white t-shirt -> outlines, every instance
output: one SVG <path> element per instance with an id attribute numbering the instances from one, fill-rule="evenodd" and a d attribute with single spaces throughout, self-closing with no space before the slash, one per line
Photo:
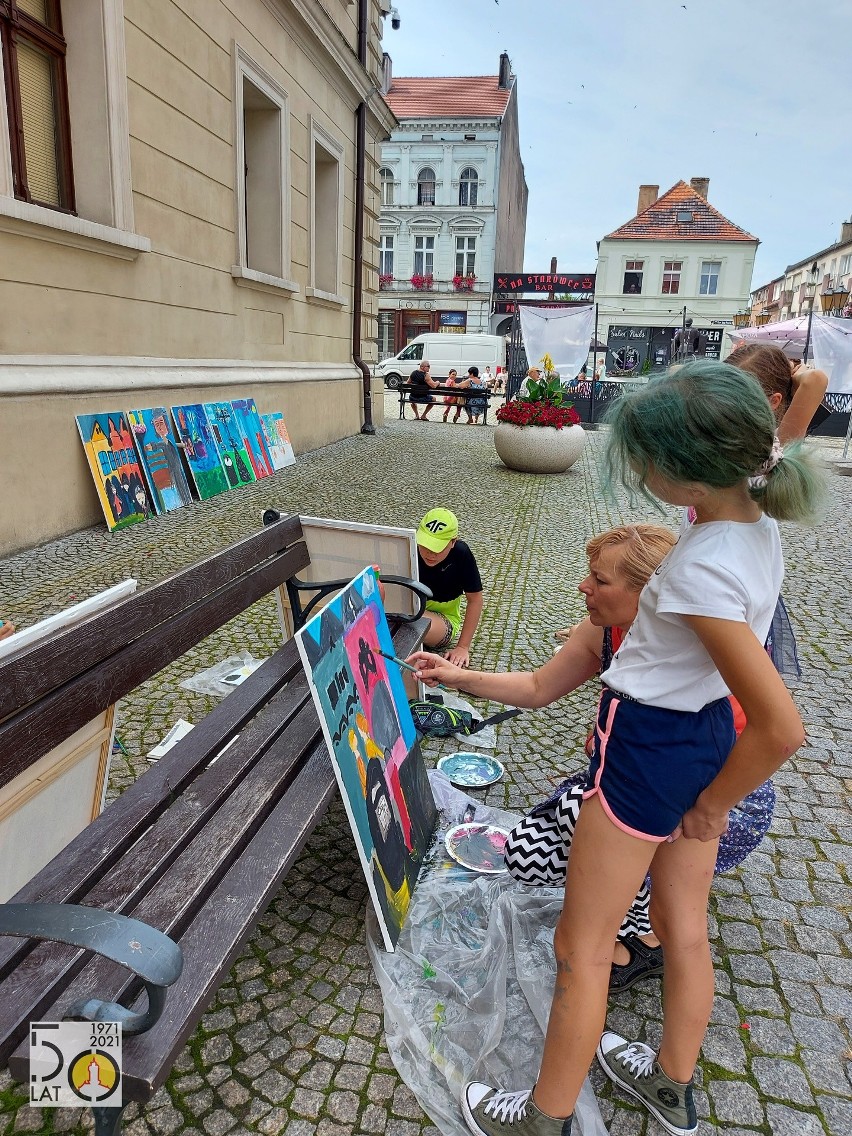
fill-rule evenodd
<path id="1" fill-rule="evenodd" d="M 637 616 L 602 679 L 611 688 L 644 703 L 679 710 L 696 711 L 708 703 L 730 693 L 702 643 L 680 616 L 697 615 L 748 623 L 761 645 L 766 641 L 785 571 L 776 521 L 764 515 L 756 523 L 710 522 L 688 526 L 641 593 Z"/>

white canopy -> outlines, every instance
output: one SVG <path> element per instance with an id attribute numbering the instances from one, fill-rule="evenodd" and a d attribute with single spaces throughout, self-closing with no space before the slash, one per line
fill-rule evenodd
<path id="1" fill-rule="evenodd" d="M 852 393 L 852 319 L 829 317 L 813 314 L 811 337 L 812 356 L 815 365 L 829 376 L 828 393 Z M 731 337 L 735 346 L 742 342 L 761 342 L 774 343 L 792 357 L 801 356 L 807 335 L 808 317 L 802 316 L 793 319 L 763 326 L 729 330 L 727 334 Z"/>
<path id="2" fill-rule="evenodd" d="M 520 310 L 521 329 L 529 365 L 537 365 L 545 354 L 549 354 L 563 381 L 569 381 L 575 378 L 587 360 L 594 319 L 594 305 L 560 309 L 547 309 L 521 305 Z"/>

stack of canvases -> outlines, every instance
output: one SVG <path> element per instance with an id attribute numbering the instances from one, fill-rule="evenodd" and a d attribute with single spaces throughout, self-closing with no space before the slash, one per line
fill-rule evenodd
<path id="1" fill-rule="evenodd" d="M 260 415 L 252 398 L 222 402 L 172 406 L 173 427 L 166 407 L 77 415 L 76 421 L 109 530 L 121 529 L 155 514 L 167 513 L 192 502 L 191 487 L 184 468 L 184 458 L 200 501 L 228 489 L 259 480 L 295 462 L 295 457 L 281 413 Z"/>

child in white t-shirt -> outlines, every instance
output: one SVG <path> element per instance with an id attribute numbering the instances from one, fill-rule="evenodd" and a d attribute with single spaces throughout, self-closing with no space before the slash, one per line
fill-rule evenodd
<path id="1" fill-rule="evenodd" d="M 641 596 L 637 617 L 602 679 L 605 685 L 597 715 L 594 750 L 569 861 L 564 908 L 555 932 L 556 982 L 540 1073 L 533 1091 L 503 1092 L 476 1081 L 464 1086 L 461 1107 L 471 1131 L 487 1136 L 569 1136 L 575 1103 L 595 1050 L 606 1075 L 645 1105 L 670 1134 L 686 1136 L 698 1130 L 691 1081 L 713 1002 L 714 978 L 707 934 L 707 903 L 720 834 L 725 831 L 729 809 L 768 778 L 804 742 L 803 726 L 788 692 L 763 646 L 784 574 L 776 519 L 813 521 L 823 492 L 821 476 L 798 446 L 782 452 L 767 399 L 754 379 L 723 363 L 689 363 L 617 401 L 605 460 L 608 485 L 622 484 L 628 492 L 695 509 L 696 520 L 652 576 Z M 614 937 L 624 914 L 649 869 L 652 880 L 652 920 L 665 954 L 663 1034 L 659 1052 L 603 1030 Z M 748 723 L 736 741 L 729 692 L 740 701 Z"/>

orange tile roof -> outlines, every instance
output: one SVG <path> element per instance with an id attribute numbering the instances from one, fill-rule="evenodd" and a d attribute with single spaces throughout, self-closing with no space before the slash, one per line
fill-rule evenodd
<path id="1" fill-rule="evenodd" d="M 648 208 L 608 235 L 605 239 L 692 240 L 741 241 L 757 242 L 757 238 L 732 223 L 719 212 L 702 196 L 682 179 Z M 677 222 L 677 212 L 688 209 L 693 215 L 692 222 Z"/>
<path id="2" fill-rule="evenodd" d="M 398 119 L 442 118 L 446 117 L 465 118 L 481 116 L 498 117 L 504 114 L 512 90 L 498 87 L 498 75 L 462 77 L 394 77 L 389 92 L 384 98 Z"/>

